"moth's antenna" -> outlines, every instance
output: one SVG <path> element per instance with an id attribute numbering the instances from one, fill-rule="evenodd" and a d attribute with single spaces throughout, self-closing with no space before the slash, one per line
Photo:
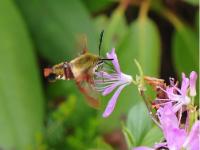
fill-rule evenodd
<path id="1" fill-rule="evenodd" d="M 102 60 L 105 61 L 103 60 L 108 61 L 112 61 L 114 59 L 103 58 L 99 60 Z"/>
<path id="2" fill-rule="evenodd" d="M 104 30 L 102 30 L 100 34 L 99 45 L 99 55 L 100 57 L 100 52 L 103 38 Z"/>

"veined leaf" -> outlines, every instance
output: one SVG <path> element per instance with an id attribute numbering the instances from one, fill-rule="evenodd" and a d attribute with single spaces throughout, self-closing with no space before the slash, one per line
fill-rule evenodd
<path id="1" fill-rule="evenodd" d="M 126 141 L 127 144 L 129 149 L 131 149 L 135 144 L 135 140 L 130 130 L 126 127 L 125 126 L 124 124 L 122 127 L 122 130 L 125 137 Z"/>
<path id="2" fill-rule="evenodd" d="M 156 143 L 160 142 L 163 136 L 162 132 L 160 128 L 154 125 L 146 134 L 141 143 L 141 145 L 149 146 L 153 147 L 155 143 Z"/>
<path id="3" fill-rule="evenodd" d="M 0 58 L 0 69 L 1 67 L 0 76 L 0 132 L 0 149 L 14 149 L 27 150 L 27 146 L 29 146 L 34 143 L 36 133 L 40 131 L 42 127 L 43 121 L 43 98 L 40 81 L 35 58 L 32 45 L 28 34 L 26 28 L 25 24 L 19 12 L 11 0 L 0 0 L 0 49 L 1 53 Z"/>
<path id="4" fill-rule="evenodd" d="M 137 146 L 141 144 L 141 142 L 147 133 L 151 128 L 152 126 L 152 122 L 149 115 L 146 107 L 144 103 L 142 102 L 138 102 L 140 103 L 135 104 L 130 111 L 128 115 L 127 123 L 127 127 L 131 132 L 134 137 L 135 141 L 135 146 Z"/>
<path id="5" fill-rule="evenodd" d="M 193 70 L 198 72 L 199 66 L 199 60 L 198 55 L 199 57 L 198 44 L 198 38 L 194 32 L 188 27 L 187 26 L 183 26 L 176 31 L 175 32 L 173 36 L 172 47 L 173 53 L 173 60 L 177 71 L 180 76 L 182 72 L 186 72 L 184 73 L 188 74 Z"/>

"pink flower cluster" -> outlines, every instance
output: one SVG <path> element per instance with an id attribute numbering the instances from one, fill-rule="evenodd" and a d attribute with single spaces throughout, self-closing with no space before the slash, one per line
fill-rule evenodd
<path id="1" fill-rule="evenodd" d="M 173 82 L 175 80 L 170 81 L 170 86 L 166 87 L 166 89 L 159 87 L 166 95 L 166 98 L 156 98 L 154 102 L 158 104 L 160 106 L 159 107 L 156 114 L 157 114 L 161 129 L 162 129 L 164 137 L 165 137 L 165 142 L 162 142 L 154 145 L 154 148 L 144 147 L 145 146 L 134 148 L 134 150 L 148 150 L 159 149 L 163 148 L 171 150 L 179 150 L 183 149 L 192 150 L 197 150 L 199 149 L 200 127 L 200 121 L 196 120 L 193 125 L 190 131 L 189 130 L 188 122 L 190 115 L 189 111 L 187 107 L 191 102 L 193 97 L 196 96 L 196 87 L 197 73 L 193 71 L 192 71 L 189 78 L 188 79 L 184 73 L 182 75 L 182 81 L 180 89 L 176 86 L 178 85 Z M 181 124 L 183 109 L 187 112 L 186 121 L 183 128 Z"/>

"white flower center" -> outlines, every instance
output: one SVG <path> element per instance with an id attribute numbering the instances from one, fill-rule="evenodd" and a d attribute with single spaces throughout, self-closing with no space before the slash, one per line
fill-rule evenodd
<path id="1" fill-rule="evenodd" d="M 127 83 L 131 83 L 133 80 L 132 76 L 122 73 L 121 74 L 121 80 Z"/>
<path id="2" fill-rule="evenodd" d="M 190 103 L 191 99 L 187 96 L 185 96 L 184 101 L 183 101 L 185 105 L 188 105 Z"/>

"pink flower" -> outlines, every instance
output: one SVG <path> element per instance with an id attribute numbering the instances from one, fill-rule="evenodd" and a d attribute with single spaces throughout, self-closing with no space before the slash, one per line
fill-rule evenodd
<path id="1" fill-rule="evenodd" d="M 158 116 L 163 132 L 164 135 L 166 140 L 167 146 L 170 150 L 177 150 L 181 149 L 182 146 L 185 140 L 186 136 L 186 131 L 184 129 L 180 129 L 179 126 L 179 122 L 177 117 L 173 110 L 172 104 L 169 103 L 162 108 L 162 107 L 159 108 L 157 112 Z"/>
<path id="2" fill-rule="evenodd" d="M 114 47 L 110 53 L 107 53 L 107 58 L 109 59 L 113 59 L 112 62 L 112 63 L 114 67 L 114 72 L 104 71 L 100 71 L 96 72 L 96 77 L 97 77 L 94 81 L 96 86 L 96 90 L 102 93 L 103 96 L 107 95 L 113 91 L 117 88 L 117 89 L 112 97 L 109 101 L 107 106 L 103 114 L 103 117 L 108 117 L 113 111 L 117 101 L 119 95 L 125 86 L 129 85 L 133 80 L 131 76 L 126 74 L 122 73 L 118 62 L 117 56 L 115 52 L 115 51 Z"/>
<path id="3" fill-rule="evenodd" d="M 134 150 L 155 150 L 152 148 L 146 147 L 144 146 L 140 146 L 142 147 L 138 147 L 131 149 Z"/>
<path id="4" fill-rule="evenodd" d="M 183 145 L 183 147 L 188 149 L 191 150 L 199 150 L 199 146 L 200 142 L 199 144 L 200 132 L 200 122 L 199 120 L 195 122 L 188 136 Z"/>
<path id="5" fill-rule="evenodd" d="M 162 143 L 155 144 L 154 148 L 156 149 L 159 148 L 164 147 L 169 149 L 170 150 L 180 150 L 183 148 L 190 150 L 198 150 L 199 148 L 199 141 L 200 133 L 199 129 L 200 125 L 200 121 L 196 121 L 193 125 L 193 126 L 190 132 L 189 133 L 184 129 L 180 128 L 180 125 L 175 113 L 174 113 L 172 104 L 168 103 L 170 104 L 166 104 L 163 108 L 161 106 L 158 110 L 157 113 L 165 139 L 166 139 L 166 142 Z M 145 147 L 138 147 L 133 150 L 151 150 L 151 148 Z"/>
<path id="6" fill-rule="evenodd" d="M 188 92 L 190 89 L 190 94 L 191 96 L 195 96 L 196 94 L 196 83 L 197 75 L 193 70 L 190 75 L 190 79 L 186 77 L 186 76 L 183 72 L 182 77 L 182 81 L 180 90 L 173 82 L 169 82 L 172 84 L 170 86 L 166 88 L 166 90 L 160 87 L 160 89 L 164 91 L 167 95 L 168 98 L 162 99 L 158 98 L 154 101 L 159 101 L 159 105 L 162 106 L 166 105 L 166 104 L 174 102 L 173 103 L 173 111 L 176 112 L 180 110 L 182 111 L 182 106 L 184 105 L 188 105 L 191 101 L 191 99 L 189 95 L 188 96 Z M 161 102 L 163 103 L 160 103 Z"/>
<path id="7" fill-rule="evenodd" d="M 193 70 L 190 74 L 190 96 L 196 96 L 196 87 L 197 73 L 194 71 Z"/>

